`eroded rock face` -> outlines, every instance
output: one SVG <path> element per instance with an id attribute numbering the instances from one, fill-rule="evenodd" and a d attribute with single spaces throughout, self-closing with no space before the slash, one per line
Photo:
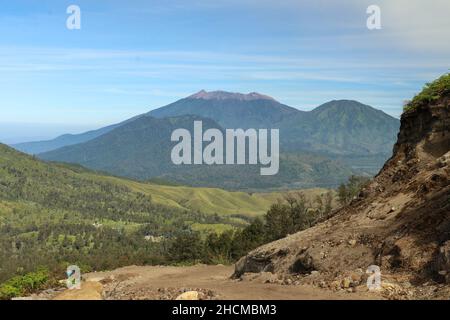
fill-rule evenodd
<path id="1" fill-rule="evenodd" d="M 447 153 L 450 149 L 450 98 L 446 97 L 434 105 L 428 106 L 404 113 L 401 119 L 401 126 L 397 142 L 394 147 L 394 155 L 402 154 L 408 159 L 421 159 L 420 154 L 414 153 L 414 151 L 422 151 L 431 155 L 432 157 L 437 158 Z"/>
<path id="2" fill-rule="evenodd" d="M 298 255 L 296 260 L 295 261 L 292 265 L 290 270 L 292 273 L 301 274 L 307 274 L 313 271 L 317 271 L 318 267 L 316 263 L 316 259 L 308 252 L 305 250 Z"/>
<path id="3" fill-rule="evenodd" d="M 235 265 L 235 271 L 233 275 L 234 278 L 238 278 L 247 273 L 248 273 L 274 272 L 273 259 L 279 258 L 285 256 L 288 252 L 285 250 L 277 250 L 274 252 L 268 251 L 261 254 L 249 255 L 242 257 Z"/>
<path id="4" fill-rule="evenodd" d="M 434 278 L 438 272 L 448 272 L 450 229 L 450 97 L 444 97 L 434 105 L 426 106 L 402 115 L 400 131 L 393 155 L 386 163 L 380 172 L 351 204 L 338 210 L 332 218 L 311 228 L 263 246 L 250 253 L 236 264 L 236 277 L 246 272 L 264 272 L 269 271 L 279 274 L 306 274 L 316 270 L 323 274 L 337 275 L 360 268 L 364 270 L 371 264 L 379 265 L 383 272 L 393 273 L 398 272 L 408 273 L 420 279 Z M 436 269 L 429 267 L 437 264 L 441 267 Z"/>

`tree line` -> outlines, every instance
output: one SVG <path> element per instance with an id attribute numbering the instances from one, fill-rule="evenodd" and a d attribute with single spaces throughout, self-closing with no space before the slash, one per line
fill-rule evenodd
<path id="1" fill-rule="evenodd" d="M 280 239 L 286 236 L 308 228 L 314 225 L 322 219 L 326 218 L 331 214 L 333 206 L 333 195 L 331 191 L 316 197 L 315 201 L 308 201 L 303 193 L 299 192 L 287 194 L 284 198 L 273 204 L 263 217 L 254 219 L 250 224 L 241 230 L 224 232 L 220 234 L 212 233 L 203 238 L 200 233 L 189 230 L 175 237 L 168 248 L 168 258 L 171 262 L 184 263 L 193 263 L 200 262 L 210 264 L 221 263 L 225 264 L 232 263 L 252 250 L 259 246 L 272 241 Z"/>

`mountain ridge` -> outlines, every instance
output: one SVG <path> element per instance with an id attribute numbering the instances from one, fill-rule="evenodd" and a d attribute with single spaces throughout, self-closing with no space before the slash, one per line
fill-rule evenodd
<path id="1" fill-rule="evenodd" d="M 46 152 L 58 149 L 63 147 L 77 144 L 86 142 L 96 138 L 140 117 L 139 115 L 126 120 L 119 123 L 110 125 L 97 129 L 90 130 L 79 134 L 63 134 L 53 139 L 40 141 L 18 143 L 10 145 L 17 150 L 30 154 L 37 154 Z"/>
<path id="2" fill-rule="evenodd" d="M 304 148 L 318 152 L 328 152 L 334 154 L 351 154 L 355 155 L 374 154 L 383 154 L 390 155 L 400 125 L 399 120 L 390 116 L 382 111 L 354 100 L 333 100 L 319 106 L 306 114 L 293 116 L 280 123 L 280 128 L 286 128 L 279 133 L 284 135 L 284 146 L 289 150 L 298 150 L 298 145 L 305 144 Z"/>
<path id="3" fill-rule="evenodd" d="M 219 187 L 230 189 L 290 188 L 322 186 L 335 186 L 345 180 L 351 174 L 371 175 L 377 172 L 386 158 L 390 155 L 398 128 L 398 121 L 379 110 L 352 100 L 336 100 L 328 102 L 309 112 L 301 111 L 279 103 L 271 98 L 252 93 L 246 95 L 221 91 L 208 92 L 201 91 L 193 96 L 181 99 L 164 107 L 159 108 L 99 131 L 95 131 L 92 139 L 53 150 L 38 154 L 41 159 L 81 164 L 89 168 L 135 179 L 161 178 L 168 181 L 193 186 Z M 242 167 L 238 165 L 208 166 L 199 167 L 194 165 L 174 166 L 171 161 L 170 150 L 174 145 L 170 138 L 171 131 L 183 127 L 192 132 L 193 123 L 195 119 L 204 121 L 205 128 L 217 128 L 223 132 L 226 128 L 275 128 L 280 130 L 281 164 L 280 173 L 271 179 L 260 177 L 256 172 L 257 166 Z"/>
<path id="4" fill-rule="evenodd" d="M 214 128 L 224 131 L 219 124 L 210 119 L 190 115 L 158 119 L 147 115 L 85 143 L 62 148 L 39 155 L 40 158 L 45 160 L 77 163 L 92 169 L 104 171 L 108 173 L 140 180 L 145 180 L 157 177 L 169 181 L 191 186 L 204 187 L 219 187 L 227 189 L 258 189 L 287 187 L 294 188 L 335 185 L 353 173 L 350 169 L 338 161 L 310 154 L 296 155 L 282 154 L 280 164 L 280 172 L 276 177 L 260 176 L 260 165 L 187 165 L 177 166 L 171 162 L 171 148 L 177 143 L 171 141 L 171 134 L 175 129 L 184 128 L 192 132 L 194 121 L 201 120 L 203 124 L 203 129 Z"/>
<path id="5" fill-rule="evenodd" d="M 273 128 L 285 125 L 294 126 L 306 126 L 306 130 L 295 130 L 289 134 L 299 136 L 312 131 L 311 122 L 317 121 L 313 116 L 318 115 L 334 103 L 339 103 L 341 109 L 347 109 L 352 105 L 360 103 L 353 100 L 334 100 L 321 105 L 310 111 L 302 111 L 280 103 L 271 97 L 257 93 L 244 94 L 220 91 L 207 92 L 203 90 L 186 98 L 181 99 L 163 107 L 152 110 L 145 114 L 136 116 L 122 122 L 80 134 L 68 135 L 63 135 L 51 140 L 21 143 L 10 145 L 21 151 L 31 154 L 43 153 L 67 146 L 87 142 L 136 119 L 144 115 L 149 115 L 159 118 L 170 116 L 189 115 L 196 115 L 216 120 L 223 128 Z M 399 123 L 398 120 L 378 110 L 377 115 L 382 115 L 391 122 Z M 367 105 L 361 104 L 368 111 L 375 109 Z M 288 149 L 292 150 L 292 143 L 288 143 Z M 396 131 L 394 124 L 389 130 Z M 226 99 L 218 99 L 225 94 Z M 230 106 L 229 101 L 236 102 Z M 384 149 L 386 154 L 391 151 Z"/>

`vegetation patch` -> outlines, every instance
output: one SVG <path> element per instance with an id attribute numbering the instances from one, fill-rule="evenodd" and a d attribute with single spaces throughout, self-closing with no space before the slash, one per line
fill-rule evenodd
<path id="1" fill-rule="evenodd" d="M 284 198 L 274 203 L 262 218 L 256 218 L 243 229 L 214 231 L 206 235 L 194 230 L 187 230 L 172 240 L 168 250 L 170 263 L 193 263 L 200 262 L 210 264 L 230 264 L 257 247 L 264 244 L 308 228 L 314 225 L 319 221 L 330 216 L 333 204 L 333 194 L 331 191 L 317 196 L 314 200 L 309 200 L 302 192 L 293 192 L 286 194 Z M 194 229 L 201 229 L 205 225 L 194 224 Z M 221 224 L 215 224 L 216 228 Z"/>
<path id="2" fill-rule="evenodd" d="M 50 279 L 50 275 L 47 269 L 42 268 L 35 272 L 31 272 L 21 276 L 16 276 L 5 282 L 0 286 L 0 300 L 4 300 L 28 294 L 44 288 L 49 283 Z"/>
<path id="3" fill-rule="evenodd" d="M 410 111 L 415 110 L 420 107 L 438 101 L 442 97 L 446 95 L 450 94 L 450 72 L 442 76 L 434 81 L 426 84 L 422 91 L 418 94 L 410 101 L 405 104 L 404 111 Z"/>
<path id="4" fill-rule="evenodd" d="M 228 224 L 205 224 L 195 223 L 191 225 L 191 230 L 196 231 L 207 234 L 212 233 L 221 234 L 224 232 L 228 231 L 232 231 L 236 228 Z"/>

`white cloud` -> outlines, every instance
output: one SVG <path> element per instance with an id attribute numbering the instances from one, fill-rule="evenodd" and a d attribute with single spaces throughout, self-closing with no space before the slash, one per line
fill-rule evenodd
<path id="1" fill-rule="evenodd" d="M 380 2 L 382 10 L 383 18 L 386 28 L 393 31 L 402 40 L 401 45 L 427 52 L 437 52 L 441 51 L 450 52 L 450 1 L 446 0 L 430 0 L 426 1 L 420 0 L 384 0 Z"/>

